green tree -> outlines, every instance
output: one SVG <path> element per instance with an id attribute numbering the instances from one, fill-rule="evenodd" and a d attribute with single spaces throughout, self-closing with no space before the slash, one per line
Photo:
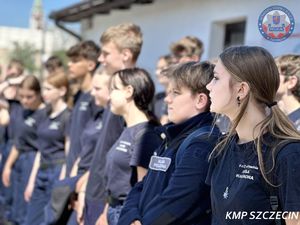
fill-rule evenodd
<path id="1" fill-rule="evenodd" d="M 14 42 L 14 47 L 10 54 L 10 58 L 13 59 L 13 58 L 22 61 L 25 67 L 30 73 L 34 73 L 37 69 L 35 62 L 35 58 L 37 51 L 33 45 L 29 43 L 25 42 L 24 44 L 21 44 L 17 42 Z"/>

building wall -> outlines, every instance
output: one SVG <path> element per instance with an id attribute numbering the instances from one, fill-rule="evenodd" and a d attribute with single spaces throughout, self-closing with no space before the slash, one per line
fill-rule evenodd
<path id="1" fill-rule="evenodd" d="M 84 21 L 82 24 L 82 33 L 85 39 L 92 39 L 99 42 L 100 34 L 108 27 L 123 22 L 131 21 L 141 26 L 144 34 L 144 43 L 142 52 L 137 65 L 147 68 L 150 72 L 154 71 L 156 61 L 160 55 L 168 53 L 170 44 L 180 38 L 186 35 L 194 35 L 200 38 L 204 43 L 205 47 L 205 51 L 202 59 L 208 59 L 217 56 L 223 49 L 223 28 L 225 23 L 246 19 L 245 45 L 259 45 L 267 48 L 274 56 L 288 52 L 300 52 L 300 28 L 296 21 L 300 21 L 300 15 L 296 9 L 300 7 L 298 0 L 284 0 L 280 1 L 268 0 L 253 0 L 251 1 L 241 0 L 155 0 L 154 3 L 147 5 L 134 5 L 128 10 L 114 10 L 108 15 L 95 15 L 92 28 L 87 27 Z M 294 35 L 285 41 L 278 43 L 271 42 L 264 39 L 259 32 L 257 24 L 260 13 L 266 8 L 274 4 L 284 6 L 290 10 L 294 16 L 296 23 L 296 27 L 294 31 Z"/>

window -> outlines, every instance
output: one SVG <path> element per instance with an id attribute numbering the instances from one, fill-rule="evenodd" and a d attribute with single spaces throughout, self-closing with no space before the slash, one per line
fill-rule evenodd
<path id="1" fill-rule="evenodd" d="M 243 45 L 244 43 L 245 31 L 246 21 L 242 21 L 242 22 L 231 23 L 225 24 L 225 36 L 224 45 L 224 49 L 231 46 L 236 45 Z"/>
<path id="2" fill-rule="evenodd" d="M 209 52 L 209 58 L 214 58 L 218 56 L 224 49 L 230 46 L 237 45 L 242 45 L 244 44 L 246 25 L 246 20 L 245 16 L 240 18 L 236 18 L 231 20 L 220 21 L 216 21 L 212 23 L 211 30 L 211 36 Z"/>

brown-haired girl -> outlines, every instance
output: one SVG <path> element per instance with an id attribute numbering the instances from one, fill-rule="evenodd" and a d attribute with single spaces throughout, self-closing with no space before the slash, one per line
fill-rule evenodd
<path id="1" fill-rule="evenodd" d="M 44 220 L 44 208 L 50 199 L 51 191 L 55 181 L 58 180 L 62 166 L 65 161 L 66 151 L 65 153 L 66 131 L 68 124 L 70 112 L 65 101 L 68 90 L 68 79 L 62 72 L 48 77 L 43 84 L 43 88 L 42 95 L 45 102 L 49 107 L 46 118 L 40 122 L 37 129 L 38 151 L 27 187 L 25 193 L 25 200 L 29 203 L 25 223 L 29 225 L 40 225 Z"/>
<path id="2" fill-rule="evenodd" d="M 25 188 L 29 179 L 30 174 L 36 153 L 38 150 L 37 131 L 37 127 L 40 122 L 43 121 L 46 116 L 46 111 L 43 104 L 41 94 L 41 88 L 38 79 L 34 76 L 27 76 L 20 85 L 19 94 L 19 98 L 23 108 L 20 115 L 16 115 L 12 118 L 10 118 L 10 124 L 13 121 L 16 125 L 14 132 L 16 132 L 16 140 L 11 150 L 3 170 L 2 177 L 3 183 L 6 187 L 10 186 L 12 169 L 14 166 L 14 179 L 13 183 L 14 187 L 11 218 L 18 224 L 22 224 L 24 223 L 27 207 L 27 203 L 25 202 L 24 195 Z"/>
<path id="3" fill-rule="evenodd" d="M 289 120 L 279 108 L 275 99 L 280 80 L 278 70 L 271 54 L 266 50 L 260 47 L 241 46 L 228 48 L 220 56 L 214 71 L 214 79 L 206 86 L 210 91 L 211 103 L 211 111 L 224 114 L 231 120 L 232 124 L 228 134 L 215 148 L 211 158 L 210 171 L 206 182 L 211 185 L 211 191 L 213 218 L 213 224 L 254 224 L 258 225 L 267 224 L 279 224 L 283 219 L 287 225 L 300 223 L 300 215 L 293 215 L 289 212 L 300 212 L 300 142 L 300 135 Z M 237 218 L 236 215 L 244 215 Z"/>

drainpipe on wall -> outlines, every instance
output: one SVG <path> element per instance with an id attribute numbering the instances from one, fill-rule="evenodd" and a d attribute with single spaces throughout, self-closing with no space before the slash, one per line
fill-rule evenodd
<path id="1" fill-rule="evenodd" d="M 59 21 L 56 20 L 55 22 L 56 26 L 57 26 L 61 29 L 73 36 L 80 41 L 84 40 L 83 39 L 79 34 L 77 34 L 71 30 L 62 25 Z"/>

